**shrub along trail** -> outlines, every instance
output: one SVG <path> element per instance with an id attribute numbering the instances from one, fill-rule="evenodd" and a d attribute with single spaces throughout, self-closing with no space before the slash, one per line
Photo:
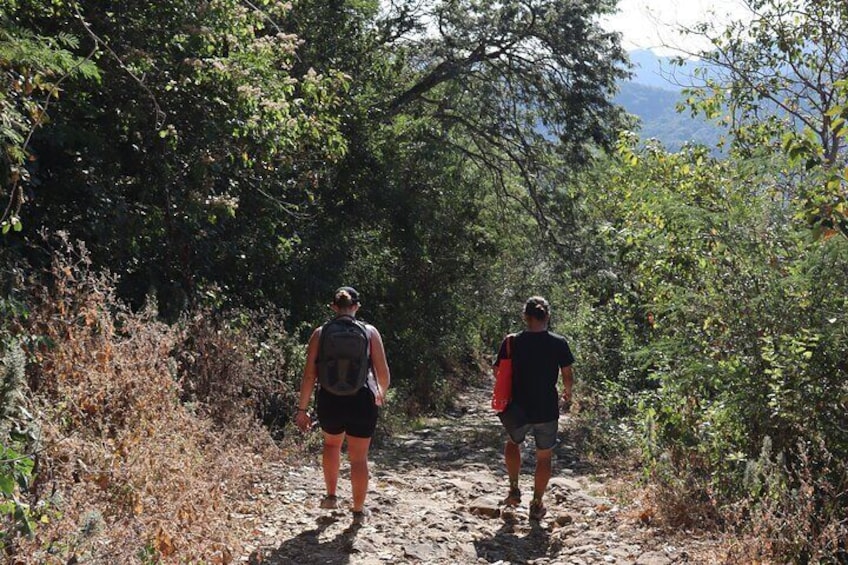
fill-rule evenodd
<path id="1" fill-rule="evenodd" d="M 462 396 L 457 413 L 427 422 L 425 427 L 403 435 L 379 438 L 372 449 L 371 482 L 367 505 L 373 513 L 365 525 L 353 526 L 347 505 L 350 500 L 349 474 L 343 461 L 339 493 L 343 508 L 335 511 L 319 509 L 318 503 L 324 491 L 318 453 L 299 466 L 276 466 L 252 493 L 267 511 L 254 520 L 254 540 L 245 540 L 247 552 L 240 560 L 263 564 L 496 563 L 573 564 L 608 563 L 651 565 L 682 563 L 717 563 L 718 542 L 683 532 L 666 533 L 640 523 L 638 510 L 626 507 L 607 497 L 608 486 L 621 480 L 592 473 L 592 469 L 576 460 L 575 449 L 566 443 L 569 416 L 562 417 L 559 445 L 555 448 L 554 473 L 546 498 L 548 514 L 540 523 L 528 521 L 528 506 L 532 485 L 533 453 L 525 448 L 521 482 L 524 497 L 518 509 L 508 510 L 498 504 L 505 495 L 507 482 L 501 456 L 503 436 L 499 423 L 487 407 L 488 395 L 482 390 Z"/>

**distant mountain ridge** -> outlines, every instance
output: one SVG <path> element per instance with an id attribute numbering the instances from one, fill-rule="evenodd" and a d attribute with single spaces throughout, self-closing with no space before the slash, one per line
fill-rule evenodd
<path id="1" fill-rule="evenodd" d="M 631 81 L 638 84 L 669 90 L 680 90 L 688 85 L 696 69 L 703 65 L 697 61 L 687 61 L 681 66 L 672 63 L 673 57 L 659 56 L 649 50 L 635 50 L 627 53 L 634 67 L 632 71 L 634 76 Z"/>
<path id="2" fill-rule="evenodd" d="M 689 83 L 699 62 L 688 62 L 682 66 L 672 65 L 672 58 L 659 56 L 648 50 L 637 50 L 627 53 L 634 66 L 632 79 L 619 83 L 620 91 L 613 100 L 629 113 L 638 117 L 640 121 L 639 136 L 644 140 L 654 138 L 660 141 L 668 151 L 677 151 L 687 142 L 715 147 L 723 132 L 720 127 L 701 118 L 692 118 L 689 113 L 678 113 L 675 108 L 681 97 L 680 92 Z"/>

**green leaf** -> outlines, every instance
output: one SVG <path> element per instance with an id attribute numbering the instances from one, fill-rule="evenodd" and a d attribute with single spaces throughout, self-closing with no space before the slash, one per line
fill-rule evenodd
<path id="1" fill-rule="evenodd" d="M 14 478 L 10 475 L 2 474 L 4 475 L 0 475 L 0 493 L 7 497 L 11 497 L 14 493 L 15 486 L 15 482 Z"/>

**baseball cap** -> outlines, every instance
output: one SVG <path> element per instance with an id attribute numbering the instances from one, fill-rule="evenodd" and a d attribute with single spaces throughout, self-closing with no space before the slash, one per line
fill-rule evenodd
<path id="1" fill-rule="evenodd" d="M 348 286 L 344 286 L 337 289 L 334 294 L 333 303 L 339 305 L 343 305 L 342 303 L 347 301 L 345 295 L 349 296 L 351 304 L 360 304 L 360 300 L 359 293 L 352 287 Z"/>
<path id="2" fill-rule="evenodd" d="M 540 320 L 543 320 L 550 315 L 550 304 L 546 299 L 540 296 L 531 296 L 526 302 L 523 310 L 524 314 Z"/>

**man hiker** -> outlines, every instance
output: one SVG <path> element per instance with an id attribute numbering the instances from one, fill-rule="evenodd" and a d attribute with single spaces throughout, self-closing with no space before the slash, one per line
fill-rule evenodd
<path id="1" fill-rule="evenodd" d="M 352 496 L 353 520 L 355 524 L 363 524 L 368 514 L 365 504 L 369 478 L 367 457 L 371 439 L 375 431 L 378 417 L 378 407 L 382 405 L 390 382 L 390 373 L 381 336 L 376 327 L 356 320 L 356 314 L 361 304 L 358 292 L 351 287 L 341 287 L 335 293 L 330 306 L 336 315 L 333 319 L 313 331 L 308 344 L 306 361 L 295 422 L 302 431 L 308 431 L 312 423 L 308 410 L 313 390 L 318 382 L 317 403 L 317 417 L 324 437 L 322 464 L 326 493 L 320 504 L 320 508 L 331 509 L 338 507 L 337 489 L 342 445 L 347 440 Z"/>
<path id="2" fill-rule="evenodd" d="M 552 472 L 552 450 L 556 442 L 559 413 L 561 409 L 568 409 L 571 401 L 573 381 L 572 365 L 575 359 L 565 338 L 549 331 L 550 305 L 544 297 L 532 296 L 526 302 L 522 313 L 526 329 L 518 334 L 507 336 L 502 343 L 494 367 L 495 373 L 499 363 L 511 354 L 512 364 L 512 395 L 507 411 L 521 413 L 521 419 L 502 418 L 508 437 L 504 449 L 505 463 L 509 479 L 509 491 L 504 503 L 509 506 L 517 506 L 521 500 L 519 477 L 521 465 L 521 446 L 528 432 L 533 431 L 536 448 L 536 462 L 533 495 L 529 508 L 529 517 L 534 520 L 540 520 L 546 513 L 543 497 Z M 563 385 L 561 397 L 557 392 L 557 379 L 561 376 Z"/>

